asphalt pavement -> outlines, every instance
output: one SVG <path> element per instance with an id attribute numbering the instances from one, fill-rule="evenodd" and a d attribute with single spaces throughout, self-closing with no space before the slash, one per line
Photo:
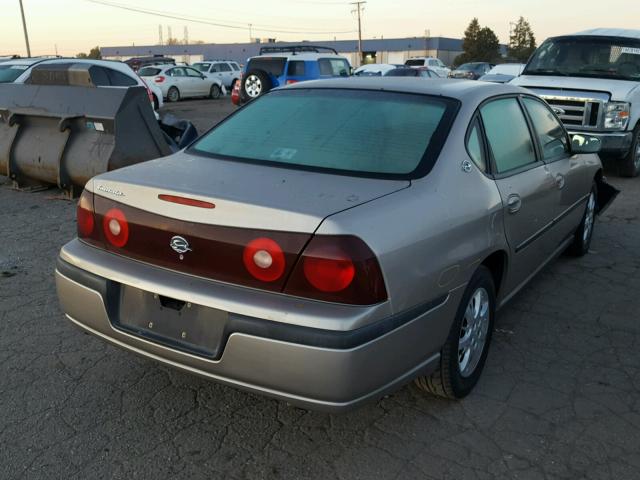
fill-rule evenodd
<path id="1" fill-rule="evenodd" d="M 547 268 L 500 313 L 485 372 L 475 391 L 463 401 L 453 402 L 427 396 L 411 386 L 349 414 L 335 415 L 306 411 L 170 369 L 111 346 L 74 328 L 59 309 L 54 286 L 53 270 L 58 249 L 75 236 L 75 203 L 63 199 L 56 190 L 33 193 L 14 191 L 5 177 L 0 177 L 0 479 L 332 479 L 554 479 L 633 480 L 640 476 L 640 179 L 611 178 L 611 182 L 623 191 L 614 204 L 597 223 L 591 253 L 580 259 L 562 257 Z M 165 109 L 194 119 L 201 132 L 233 110 L 227 98 L 217 101 L 185 101 Z"/>

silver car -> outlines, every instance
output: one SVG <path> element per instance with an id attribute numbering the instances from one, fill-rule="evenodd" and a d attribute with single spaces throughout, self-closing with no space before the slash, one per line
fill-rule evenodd
<path id="1" fill-rule="evenodd" d="M 596 215 L 615 193 L 603 180 L 597 140 L 584 136 L 571 139 L 553 112 L 539 98 L 518 87 L 488 83 L 407 78 L 363 78 L 309 82 L 275 90 L 234 113 L 181 153 L 94 177 L 87 185 L 78 205 L 78 238 L 63 246 L 56 267 L 57 290 L 64 311 L 71 322 L 113 344 L 168 365 L 224 383 L 314 409 L 341 411 L 388 393 L 415 379 L 422 389 L 450 398 L 464 398 L 478 381 L 488 353 L 496 312 L 547 263 L 565 250 L 580 256 L 588 252 Z"/>

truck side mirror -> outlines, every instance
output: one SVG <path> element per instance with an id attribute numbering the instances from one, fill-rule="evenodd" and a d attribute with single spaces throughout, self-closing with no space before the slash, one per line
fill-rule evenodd
<path id="1" fill-rule="evenodd" d="M 597 137 L 586 134 L 575 134 L 571 136 L 571 152 L 574 154 L 586 154 L 599 153 L 602 145 L 601 140 Z"/>

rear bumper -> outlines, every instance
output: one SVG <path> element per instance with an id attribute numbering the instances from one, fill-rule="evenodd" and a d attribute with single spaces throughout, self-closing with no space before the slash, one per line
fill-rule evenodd
<path id="1" fill-rule="evenodd" d="M 86 246 L 76 240 L 63 249 L 56 270 L 56 284 L 63 311 L 73 323 L 115 345 L 160 362 L 216 381 L 277 398 L 308 408 L 330 411 L 348 410 L 392 391 L 421 374 L 427 373 L 438 366 L 440 348 L 445 339 L 462 293 L 462 287 L 443 297 L 399 315 L 390 315 L 380 320 L 348 330 L 329 330 L 276 321 L 229 312 L 229 323 L 225 328 L 226 335 L 218 358 L 207 358 L 168 347 L 114 327 L 114 303 L 119 299 L 108 286 L 118 285 L 117 281 L 91 272 L 91 266 L 85 261 L 92 256 L 101 262 L 105 254 L 118 261 L 133 264 L 133 268 L 158 270 L 166 275 L 179 276 L 187 283 L 193 278 L 124 259 Z M 203 300 L 195 294 L 193 299 L 183 298 L 187 301 Z M 81 257 L 75 266 L 72 259 Z M 76 254 L 83 249 L 85 256 Z"/>
<path id="2" fill-rule="evenodd" d="M 621 157 L 626 155 L 630 150 L 633 139 L 633 134 L 629 132 L 603 133 L 586 131 L 585 132 L 577 131 L 569 131 L 569 135 L 576 134 L 585 134 L 599 138 L 602 145 L 600 153 L 604 156 L 617 156 Z"/>

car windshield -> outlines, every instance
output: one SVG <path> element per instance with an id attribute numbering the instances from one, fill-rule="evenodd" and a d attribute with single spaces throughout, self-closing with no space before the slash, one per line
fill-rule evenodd
<path id="1" fill-rule="evenodd" d="M 161 69 L 154 67 L 146 67 L 139 70 L 138 74 L 142 77 L 154 76 L 158 75 L 161 71 Z"/>
<path id="2" fill-rule="evenodd" d="M 424 59 L 410 59 L 405 62 L 405 65 L 410 66 L 423 66 L 425 63 Z"/>
<path id="3" fill-rule="evenodd" d="M 360 90 L 324 89 L 292 89 L 272 92 L 254 101 L 212 130 L 194 145 L 191 151 L 229 159 L 302 168 L 350 172 L 355 174 L 394 175 L 407 175 L 417 170 L 424 158 L 435 158 L 441 147 L 455 110 L 456 100 L 422 95 Z"/>
<path id="4" fill-rule="evenodd" d="M 6 65 L 0 64 L 0 83 L 11 83 L 15 81 L 24 71 L 28 69 L 28 66 L 22 65 Z"/>
<path id="5" fill-rule="evenodd" d="M 191 66 L 201 72 L 208 72 L 209 69 L 211 65 L 210 63 L 195 63 Z"/>
<path id="6" fill-rule="evenodd" d="M 534 54 L 523 73 L 529 75 L 573 76 L 584 77 L 606 78 L 636 81 L 640 79 L 640 40 L 615 37 L 586 37 L 578 36 L 552 39 L 545 41 Z"/>

